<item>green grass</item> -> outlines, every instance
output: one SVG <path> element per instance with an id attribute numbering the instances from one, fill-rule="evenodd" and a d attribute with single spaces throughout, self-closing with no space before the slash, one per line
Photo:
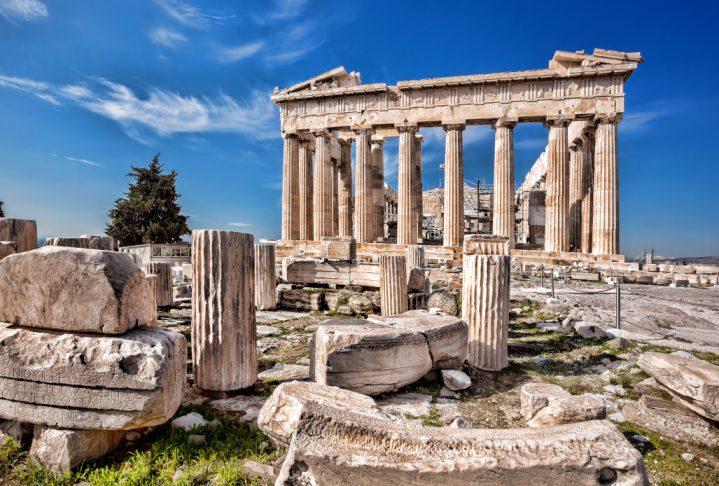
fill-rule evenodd
<path id="1" fill-rule="evenodd" d="M 221 425 L 200 427 L 188 432 L 166 426 L 160 427 L 131 447 L 117 450 L 99 461 L 81 465 L 71 474 L 55 475 L 36 463 L 11 439 L 0 448 L 0 484 L 22 485 L 68 486 L 84 481 L 92 485 L 105 486 L 120 484 L 124 486 L 216 484 L 221 485 L 248 485 L 263 484 L 257 479 L 246 476 L 243 472 L 243 463 L 247 460 L 269 463 L 277 459 L 282 452 L 273 447 L 267 437 L 258 430 L 245 425 L 237 425 L 220 418 Z M 213 415 L 208 405 L 182 409 L 180 415 L 192 410 L 199 411 L 208 419 L 212 419 Z M 205 443 L 193 443 L 187 438 L 192 434 L 200 434 L 206 437 Z"/>
<path id="2" fill-rule="evenodd" d="M 424 426 L 431 427 L 442 427 L 441 415 L 435 408 L 431 408 L 428 414 L 422 417 L 422 422 Z"/>

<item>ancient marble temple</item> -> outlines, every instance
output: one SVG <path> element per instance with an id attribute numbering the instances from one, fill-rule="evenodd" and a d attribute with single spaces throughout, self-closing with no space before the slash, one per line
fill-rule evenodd
<path id="1" fill-rule="evenodd" d="M 541 122 L 548 130 L 547 139 L 544 211 L 544 251 L 565 252 L 574 249 L 597 255 L 619 254 L 618 165 L 617 129 L 624 112 L 624 83 L 643 60 L 640 54 L 595 49 L 593 53 L 557 51 L 546 69 L 405 81 L 392 86 L 382 83 L 362 84 L 358 73 L 347 73 L 342 66 L 287 89 L 276 89 L 271 99 L 279 106 L 284 143 L 282 215 L 282 240 L 317 240 L 330 236 L 353 236 L 358 243 L 388 242 L 383 220 L 390 209 L 384 195 L 384 140 L 399 137 L 399 153 L 396 244 L 403 245 L 422 243 L 422 127 L 443 127 L 446 133 L 444 169 L 445 188 L 443 246 L 460 248 L 464 239 L 464 184 L 463 131 L 467 125 L 491 125 L 495 135 L 493 233 L 516 242 L 515 215 L 514 129 L 518 123 Z"/>

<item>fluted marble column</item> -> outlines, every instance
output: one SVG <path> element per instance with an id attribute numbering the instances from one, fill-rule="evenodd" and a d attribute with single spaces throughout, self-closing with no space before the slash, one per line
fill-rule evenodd
<path id="1" fill-rule="evenodd" d="M 467 361 L 470 365 L 483 370 L 496 371 L 508 367 L 508 334 L 510 283 L 510 263 L 508 239 L 502 237 L 492 238 L 483 238 L 473 235 L 465 244 L 463 259 L 462 317 L 469 326 Z M 499 244 L 498 239 L 504 240 L 505 244 Z"/>
<path id="2" fill-rule="evenodd" d="M 338 195 L 339 189 L 339 179 L 338 160 L 331 158 L 330 160 L 332 189 L 332 236 L 337 236 L 339 232 L 339 199 Z"/>
<path id="3" fill-rule="evenodd" d="M 592 220 L 593 216 L 592 212 L 593 198 L 594 148 L 594 134 L 591 132 L 587 132 L 582 147 L 584 164 L 582 190 L 581 215 L 581 251 L 584 253 L 591 253 L 592 249 Z"/>
<path id="4" fill-rule="evenodd" d="M 578 249 L 581 245 L 581 219 L 582 213 L 581 209 L 582 200 L 583 172 L 585 167 L 584 160 L 583 140 L 579 138 L 574 140 L 570 141 L 569 185 L 569 241 L 570 249 Z"/>
<path id="5" fill-rule="evenodd" d="M 465 127 L 459 124 L 445 126 L 446 135 L 445 154 L 445 180 L 443 246 L 462 246 L 464 233 L 464 196 L 463 191 L 464 187 L 463 170 L 463 147 L 462 132 Z"/>
<path id="6" fill-rule="evenodd" d="M 294 240 L 299 238 L 299 196 L 298 192 L 299 152 L 299 139 L 297 135 L 292 133 L 287 133 L 283 135 L 284 139 L 282 196 L 282 221 L 281 236 L 283 240 Z"/>
<path id="7" fill-rule="evenodd" d="M 192 299 L 192 348 L 194 381 L 197 387 L 208 392 L 224 392 L 246 388 L 253 385 L 257 378 L 257 362 L 254 287 L 254 247 L 252 235 L 238 232 L 211 230 L 193 230 L 192 235 L 193 284 Z"/>
<path id="8" fill-rule="evenodd" d="M 299 156 L 299 216 L 300 220 L 299 229 L 299 240 L 311 240 L 313 237 L 313 212 L 312 208 L 313 204 L 313 185 L 312 162 L 312 150 L 309 141 L 303 140 L 300 143 Z"/>
<path id="9" fill-rule="evenodd" d="M 424 247 L 420 245 L 408 245 L 406 250 L 407 266 L 408 269 L 414 268 L 416 267 L 421 268 L 425 268 L 425 258 Z"/>
<path id="10" fill-rule="evenodd" d="M 415 140 L 416 126 L 401 126 L 397 128 L 399 132 L 398 195 L 398 207 L 397 244 L 417 244 L 416 240 L 417 216 L 415 210 L 413 192 L 414 184 L 413 180 L 416 174 L 415 151 Z"/>
<path id="11" fill-rule="evenodd" d="M 262 310 L 272 310 L 276 309 L 276 283 L 275 260 L 275 246 L 271 244 L 255 244 L 255 304 L 257 309 Z"/>
<path id="12" fill-rule="evenodd" d="M 417 218 L 417 243 L 422 243 L 423 239 L 423 196 L 422 173 L 422 146 L 424 139 L 420 134 L 416 134 L 415 139 L 415 168 L 414 191 L 414 205 Z"/>
<path id="13" fill-rule="evenodd" d="M 352 147 L 352 140 L 340 140 L 341 149 L 340 154 L 339 181 L 339 236 L 348 237 L 353 236 L 352 211 L 352 163 L 351 159 Z"/>
<path id="14" fill-rule="evenodd" d="M 618 163 L 617 126 L 621 118 L 617 115 L 598 117 L 595 138 L 594 163 L 593 206 L 592 253 L 598 255 L 619 254 L 619 219 L 618 182 Z"/>
<path id="15" fill-rule="evenodd" d="M 370 145 L 371 132 L 367 129 L 360 129 L 356 131 L 356 145 L 355 149 L 356 157 L 355 190 L 355 220 L 354 235 L 357 243 L 372 242 L 374 238 L 374 214 L 373 186 L 372 175 L 372 157 Z"/>
<path id="16" fill-rule="evenodd" d="M 371 147 L 371 154 L 373 170 L 373 187 L 374 221 L 374 230 L 373 241 L 380 241 L 384 240 L 384 221 L 385 217 L 384 204 L 384 148 L 385 140 L 374 139 L 370 141 Z"/>
<path id="17" fill-rule="evenodd" d="M 166 306 L 172 306 L 174 302 L 173 289 L 173 282 L 171 264 L 167 263 L 149 263 L 145 265 L 145 272 L 149 275 L 153 275 L 158 276 L 155 283 L 156 305 L 161 307 Z"/>
<path id="18" fill-rule="evenodd" d="M 407 277 L 406 268 L 406 259 L 404 256 L 390 255 L 380 255 L 379 259 L 380 273 L 380 281 L 381 315 L 386 316 L 395 315 L 403 313 L 408 310 Z"/>
<path id="19" fill-rule="evenodd" d="M 549 127 L 549 141 L 547 149 L 546 207 L 545 240 L 545 251 L 568 251 L 569 247 L 568 215 L 569 205 L 569 157 L 567 120 L 560 119 L 546 122 L 545 126 Z"/>
<path id="20" fill-rule="evenodd" d="M 326 236 L 332 236 L 333 223 L 332 222 L 332 176 L 331 161 L 329 153 L 329 133 L 325 131 L 320 131 L 315 133 L 315 154 L 314 173 L 313 196 L 313 239 L 317 241 Z"/>
<path id="21" fill-rule="evenodd" d="M 508 237 L 510 241 L 512 247 L 515 241 L 515 221 L 514 170 L 514 155 L 513 132 L 516 122 L 500 119 L 492 126 L 495 130 L 495 149 L 493 189 L 493 234 Z"/>

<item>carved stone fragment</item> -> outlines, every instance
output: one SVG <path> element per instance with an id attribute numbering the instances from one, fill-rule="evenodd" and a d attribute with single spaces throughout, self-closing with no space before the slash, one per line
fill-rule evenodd
<path id="1" fill-rule="evenodd" d="M 156 310 L 154 294 L 145 273 L 137 266 L 127 254 L 104 251 L 51 246 L 9 256 L 0 261 L 0 321 L 30 327 L 80 332 L 96 332 L 110 334 L 121 334 L 138 325 L 154 325 L 156 321 Z"/>
<path id="2" fill-rule="evenodd" d="M 27 220 L 8 218 L 0 218 L 0 241 L 14 241 L 17 245 L 17 252 L 20 253 L 38 248 L 37 239 L 37 226 L 35 220 Z"/>
<path id="3" fill-rule="evenodd" d="M 171 266 L 169 263 L 150 263 L 145 265 L 145 270 L 148 275 L 155 275 L 157 278 L 155 283 L 156 287 L 155 291 L 157 302 L 157 306 L 170 306 L 174 304 L 173 291 L 173 280 Z"/>
<path id="4" fill-rule="evenodd" d="M 66 472 L 83 462 L 100 458 L 120 445 L 125 435 L 125 431 L 109 430 L 79 430 L 59 429 L 36 425 L 32 445 L 30 451 L 30 455 L 37 459 L 48 469 L 57 474 Z"/>

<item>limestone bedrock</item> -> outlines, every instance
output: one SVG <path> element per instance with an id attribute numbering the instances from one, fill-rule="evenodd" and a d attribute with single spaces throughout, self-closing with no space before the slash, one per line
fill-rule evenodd
<path id="1" fill-rule="evenodd" d="M 154 325 L 156 321 L 156 307 L 154 290 L 144 271 L 137 266 L 127 254 L 107 251 L 50 246 L 9 256 L 0 261 L 0 321 L 28 327 L 80 332 L 95 332 L 107 334 L 122 334 L 139 325 Z"/>

